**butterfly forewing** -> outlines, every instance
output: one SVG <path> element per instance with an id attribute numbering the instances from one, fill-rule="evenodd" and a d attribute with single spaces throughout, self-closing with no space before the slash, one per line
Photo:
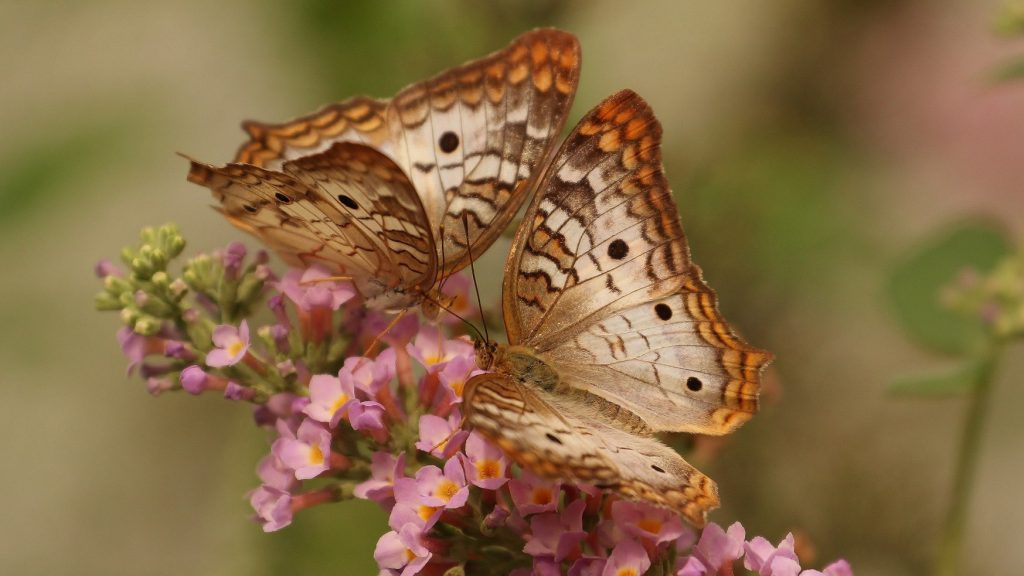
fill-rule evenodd
<path id="1" fill-rule="evenodd" d="M 632 91 L 623 91 L 605 100 L 580 121 L 555 158 L 519 230 L 505 271 L 504 306 L 510 343 L 529 346 L 541 353 L 572 387 L 586 391 L 633 412 L 655 430 L 722 434 L 735 428 L 756 412 L 760 370 L 770 357 L 736 337 L 718 312 L 714 293 L 702 282 L 700 270 L 692 262 L 673 199 L 662 169 L 660 149 L 661 128 L 648 105 Z"/>
<path id="2" fill-rule="evenodd" d="M 285 123 L 275 124 L 247 121 L 243 123 L 243 127 L 251 138 L 238 149 L 234 161 L 277 170 L 285 161 L 316 153 L 325 150 L 337 142 L 355 142 L 370 145 L 387 154 L 392 151 L 390 132 L 385 125 L 384 114 L 388 102 L 359 96 L 339 103 L 329 105 L 314 113 Z"/>
<path id="3" fill-rule="evenodd" d="M 466 267 L 470 254 L 480 255 L 501 233 L 530 192 L 565 123 L 578 82 L 580 55 L 578 41 L 569 33 L 548 29 L 526 33 L 498 52 L 409 87 L 397 95 L 385 114 L 395 142 L 396 162 L 406 170 L 423 199 L 431 220 L 445 231 L 445 274 Z M 470 251 L 463 227 L 468 225 Z"/>
<path id="4" fill-rule="evenodd" d="M 532 386 L 522 385 L 502 374 L 483 374 L 473 378 L 466 384 L 464 401 L 467 424 L 494 441 L 520 465 L 538 475 L 586 483 L 614 491 L 627 498 L 642 500 L 673 509 L 699 527 L 705 523 L 707 512 L 719 505 L 715 483 L 689 465 L 674 451 L 652 438 L 625 431 L 609 423 L 607 416 L 599 413 L 579 395 L 551 394 Z"/>

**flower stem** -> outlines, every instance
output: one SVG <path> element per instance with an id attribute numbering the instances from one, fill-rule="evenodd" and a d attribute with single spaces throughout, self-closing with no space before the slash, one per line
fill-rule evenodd
<path id="1" fill-rule="evenodd" d="M 959 573 L 969 501 L 978 460 L 980 442 L 989 407 L 995 372 L 1003 343 L 995 340 L 986 347 L 978 362 L 973 385 L 970 389 L 966 416 L 955 474 L 950 506 L 948 510 L 934 572 L 935 576 L 955 576 Z"/>

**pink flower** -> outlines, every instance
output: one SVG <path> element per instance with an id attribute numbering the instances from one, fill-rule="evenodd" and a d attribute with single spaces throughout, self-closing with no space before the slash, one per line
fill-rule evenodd
<path id="1" fill-rule="evenodd" d="M 460 403 L 465 383 L 476 372 L 483 372 L 477 370 L 475 358 L 466 356 L 457 356 L 447 363 L 444 367 L 438 374 L 444 396 L 443 401 L 447 404 Z"/>
<path id="2" fill-rule="evenodd" d="M 352 384 L 352 380 L 348 379 L 343 383 L 340 378 L 324 374 L 319 374 L 311 377 L 309 384 L 310 402 L 303 410 L 310 418 L 319 422 L 326 423 L 332 428 L 336 427 L 339 421 L 348 411 L 351 405 L 358 402 L 355 397 L 355 391 Z"/>
<path id="3" fill-rule="evenodd" d="M 328 464 L 331 451 L 331 434 L 323 425 L 307 418 L 300 425 L 294 435 L 287 426 L 277 426 L 280 436 L 274 443 L 272 447 L 272 453 L 276 456 L 287 466 L 295 471 L 295 477 L 301 480 L 315 477 L 329 468 Z"/>
<path id="4" fill-rule="evenodd" d="M 759 536 L 754 538 L 745 544 L 744 567 L 763 576 L 796 576 L 800 571 L 800 564 L 794 548 L 795 541 L 793 536 L 790 532 L 780 543 L 776 548 L 766 539 Z"/>
<path id="5" fill-rule="evenodd" d="M 241 268 L 242 263 L 246 255 L 247 251 L 245 245 L 236 241 L 230 243 L 220 254 L 222 264 L 228 277 L 231 278 L 236 278 Z"/>
<path id="6" fill-rule="evenodd" d="M 358 332 L 362 341 L 368 343 L 379 337 L 381 341 L 393 347 L 405 347 L 412 339 L 419 330 L 419 319 L 417 315 L 412 313 L 407 313 L 395 322 L 394 315 L 371 311 L 364 311 L 364 315 L 360 318 L 354 314 L 350 315 L 356 319 L 361 320 L 353 331 Z M 383 332 L 391 326 L 387 333 Z"/>
<path id="7" fill-rule="evenodd" d="M 724 564 L 731 563 L 743 555 L 744 549 L 745 528 L 737 521 L 725 531 L 718 525 L 710 522 L 703 530 L 701 536 L 690 557 L 679 561 L 682 566 L 678 572 L 679 576 L 701 576 L 705 574 L 716 574 Z"/>
<path id="8" fill-rule="evenodd" d="M 107 259 L 101 259 L 95 264 L 94 271 L 97 277 L 101 278 L 106 278 L 107 276 L 122 277 L 123 273 L 119 267 Z"/>
<path id="9" fill-rule="evenodd" d="M 337 310 L 347 301 L 357 294 L 350 282 L 345 281 L 325 280 L 333 275 L 317 264 L 305 270 L 292 269 L 277 283 L 276 288 L 285 294 L 301 311 L 308 312 L 317 309 Z"/>
<path id="10" fill-rule="evenodd" d="M 208 353 L 206 360 L 207 365 L 213 367 L 224 367 L 233 365 L 244 359 L 250 344 L 248 324 L 244 319 L 238 328 L 230 325 L 218 325 L 214 330 L 212 340 L 216 348 Z"/>
<path id="11" fill-rule="evenodd" d="M 142 362 L 146 354 L 150 353 L 151 346 L 149 342 L 153 338 L 140 335 L 134 332 L 131 328 L 123 327 L 117 331 L 117 338 L 123 352 L 129 361 L 127 369 L 127 374 L 131 375 L 137 365 Z"/>
<path id="12" fill-rule="evenodd" d="M 846 560 L 840 559 L 825 567 L 822 572 L 824 576 L 853 576 L 852 568 Z"/>
<path id="13" fill-rule="evenodd" d="M 466 442 L 465 455 L 463 459 L 466 475 L 473 485 L 489 490 L 496 490 L 507 482 L 507 472 L 508 462 L 503 452 L 474 431 L 469 436 Z"/>
<path id="14" fill-rule="evenodd" d="M 250 504 L 256 512 L 257 518 L 261 523 L 265 532 L 270 532 L 278 530 L 290 524 L 292 520 L 291 496 L 288 492 L 267 486 L 261 486 L 252 492 L 250 496 Z"/>
<path id="15" fill-rule="evenodd" d="M 568 576 L 601 576 L 607 562 L 607 558 L 585 556 L 575 561 L 568 571 Z"/>
<path id="16" fill-rule="evenodd" d="M 435 466 L 425 466 L 416 473 L 416 481 L 422 503 L 428 506 L 448 508 L 460 508 L 466 503 L 469 493 L 465 475 L 458 458 L 451 458 L 445 463 L 443 471 Z"/>
<path id="17" fill-rule="evenodd" d="M 518 479 L 509 480 L 509 487 L 512 499 L 519 513 L 523 516 L 536 513 L 551 512 L 557 510 L 560 489 L 558 484 L 535 476 L 527 472 L 523 472 Z"/>
<path id="18" fill-rule="evenodd" d="M 627 539 L 616 545 L 602 572 L 602 576 L 641 576 L 650 568 L 651 564 L 649 557 L 643 546 L 635 541 Z"/>
<path id="19" fill-rule="evenodd" d="M 344 385 L 354 390 L 358 389 L 371 396 L 375 395 L 381 386 L 389 381 L 393 375 L 393 370 L 389 370 L 386 365 L 380 365 L 372 359 L 358 356 L 346 358 L 338 376 Z"/>
<path id="20" fill-rule="evenodd" d="M 398 529 L 407 524 L 414 524 L 424 531 L 429 530 L 437 521 L 441 514 L 443 507 L 424 504 L 416 479 L 410 478 L 396 478 L 394 482 L 394 492 L 395 504 L 391 511 L 389 518 L 389 526 L 393 529 Z"/>
<path id="21" fill-rule="evenodd" d="M 354 495 L 359 498 L 372 500 L 383 506 L 394 503 L 394 481 L 404 473 L 406 453 L 402 452 L 397 456 L 387 452 L 379 451 L 373 454 L 371 458 L 371 478 L 355 486 Z"/>
<path id="22" fill-rule="evenodd" d="M 530 521 L 530 527 L 531 537 L 524 547 L 523 551 L 532 556 L 553 556 L 556 561 L 561 561 L 578 550 L 579 543 L 587 536 L 582 527 L 582 517 L 586 502 L 581 499 L 568 504 L 561 513 L 549 512 L 533 516 Z"/>
<path id="23" fill-rule="evenodd" d="M 251 400 L 255 395 L 254 390 L 245 387 L 233 381 L 227 381 L 224 388 L 223 394 L 226 399 L 231 400 Z"/>
<path id="24" fill-rule="evenodd" d="M 257 468 L 257 474 L 264 485 L 273 488 L 284 491 L 290 492 L 296 488 L 299 483 L 295 478 L 294 471 L 284 464 L 275 454 L 271 453 L 266 455 L 260 462 Z"/>
<path id="25" fill-rule="evenodd" d="M 409 576 L 418 573 L 427 563 L 431 557 L 431 553 L 421 543 L 422 532 L 414 524 L 406 524 L 398 532 L 392 531 L 385 534 L 379 539 L 374 552 L 374 558 L 382 569 L 396 575 Z"/>
<path id="26" fill-rule="evenodd" d="M 461 424 L 461 415 L 456 409 L 447 419 L 431 414 L 421 416 L 418 423 L 420 440 L 415 445 L 418 449 L 442 459 L 449 458 L 459 450 L 468 433 L 460 428 Z"/>
<path id="27" fill-rule="evenodd" d="M 191 365 L 182 370 L 180 377 L 180 382 L 183 389 L 190 394 L 195 395 L 201 394 L 207 387 L 208 375 L 197 365 Z"/>
<path id="28" fill-rule="evenodd" d="M 406 347 L 409 354 L 431 373 L 438 372 L 444 368 L 447 363 L 459 357 L 475 358 L 475 352 L 472 344 L 464 339 L 444 339 L 438 328 L 431 326 L 425 326 L 419 332 L 412 343 Z"/>
<path id="29" fill-rule="evenodd" d="M 676 540 L 687 531 L 678 515 L 668 510 L 655 507 L 644 503 L 623 501 L 619 500 L 612 503 L 611 512 L 617 526 L 629 535 L 637 538 L 650 540 L 657 544 Z"/>
<path id="30" fill-rule="evenodd" d="M 159 396 L 164 392 L 172 389 L 174 385 L 172 381 L 166 378 L 151 377 L 146 379 L 146 389 L 148 393 L 154 396 Z"/>
<path id="31" fill-rule="evenodd" d="M 348 418 L 353 430 L 373 432 L 383 432 L 386 428 L 384 421 L 384 407 L 380 403 L 372 401 L 365 402 L 355 402 L 349 408 Z M 387 437 L 386 434 L 370 435 L 379 441 L 383 441 Z"/>

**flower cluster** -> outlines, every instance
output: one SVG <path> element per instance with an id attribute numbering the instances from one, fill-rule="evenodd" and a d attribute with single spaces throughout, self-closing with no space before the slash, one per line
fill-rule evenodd
<path id="1" fill-rule="evenodd" d="M 354 498 L 373 500 L 388 513 L 390 531 L 381 536 L 373 554 L 384 574 L 447 573 L 612 575 L 673 574 L 689 576 L 733 573 L 740 565 L 763 576 L 852 574 L 843 560 L 820 571 L 801 570 L 791 535 L 776 546 L 759 537 L 746 541 L 743 527 L 737 523 L 725 530 L 711 523 L 698 535 L 671 511 L 619 499 L 592 487 L 539 478 L 517 468 L 502 451 L 476 432 L 463 429 L 460 407 L 464 383 L 477 372 L 473 344 L 451 324 L 421 322 L 417 315 L 390 316 L 363 309 L 352 286 L 321 269 L 291 270 L 280 277 L 271 272 L 261 251 L 251 259 L 241 244 L 187 261 L 179 278 L 172 278 L 167 267 L 185 245 L 174 227 L 143 230 L 141 247 L 122 253 L 125 269 L 104 261 L 96 267 L 105 287 L 97 300 L 99 308 L 119 311 L 125 325 L 117 336 L 133 370 L 138 369 L 152 394 L 178 389 L 195 395 L 219 392 L 227 399 L 251 404 L 255 422 L 271 436 L 269 451 L 256 468 L 261 483 L 249 496 L 262 529 L 273 532 L 289 525 L 297 512 L 312 506 Z M 451 301 L 470 314 L 466 278 L 455 278 L 445 285 Z M 265 305 L 270 322 L 257 324 L 255 313 Z"/>
<path id="2" fill-rule="evenodd" d="M 955 283 L 945 289 L 942 295 L 944 302 L 952 308 L 965 314 L 979 319 L 996 337 L 1005 338 L 1019 337 L 1024 335 L 1024 251 L 1003 258 L 988 275 L 983 276 L 973 269 L 964 270 Z"/>

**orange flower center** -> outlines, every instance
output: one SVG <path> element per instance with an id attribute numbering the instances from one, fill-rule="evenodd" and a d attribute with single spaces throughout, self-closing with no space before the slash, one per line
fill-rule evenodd
<path id="1" fill-rule="evenodd" d="M 482 480 L 498 478 L 501 472 L 500 462 L 493 460 L 486 459 L 476 462 L 477 477 Z"/>
<path id="2" fill-rule="evenodd" d="M 643 518 L 638 522 L 638 526 L 645 531 L 652 534 L 657 534 L 661 532 L 663 524 L 660 520 L 653 518 Z"/>
<path id="3" fill-rule="evenodd" d="M 637 570 L 633 567 L 625 567 L 620 569 L 616 572 L 616 576 L 638 576 Z"/>
<path id="4" fill-rule="evenodd" d="M 533 490 L 531 494 L 531 502 L 536 505 L 547 505 L 551 503 L 553 498 L 552 490 L 542 487 L 538 487 Z"/>
<path id="5" fill-rule="evenodd" d="M 447 479 L 443 479 L 438 484 L 434 493 L 435 497 L 440 499 L 447 503 L 456 495 L 459 490 L 459 486 L 451 480 Z"/>
<path id="6" fill-rule="evenodd" d="M 348 395 L 342 392 L 331 406 L 331 413 L 337 412 L 349 399 Z"/>
<path id="7" fill-rule="evenodd" d="M 321 465 L 324 461 L 324 455 L 322 451 L 318 445 L 310 445 L 309 450 L 309 460 L 311 464 L 316 465 Z"/>
<path id="8" fill-rule="evenodd" d="M 237 339 L 232 342 L 226 347 L 227 352 L 232 356 L 238 356 L 245 347 L 244 341 Z"/>
<path id="9" fill-rule="evenodd" d="M 438 508 L 424 505 L 420 505 L 418 509 L 418 515 L 422 520 L 427 521 L 434 513 Z"/>

